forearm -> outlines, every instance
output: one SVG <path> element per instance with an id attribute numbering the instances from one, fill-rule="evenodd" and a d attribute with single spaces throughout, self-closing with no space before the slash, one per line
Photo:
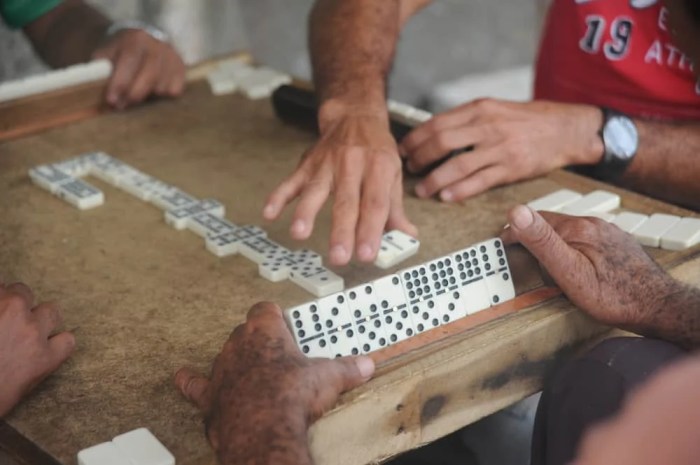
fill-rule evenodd
<path id="1" fill-rule="evenodd" d="M 658 290 L 659 297 L 656 305 L 651 305 L 648 310 L 642 314 L 638 321 L 626 328 L 639 334 L 665 340 L 690 350 L 700 347 L 700 290 L 678 282 L 669 278 L 662 289 Z"/>
<path id="2" fill-rule="evenodd" d="M 399 0 L 319 0 L 313 8 L 310 19 L 310 43 L 315 85 L 321 106 L 321 117 L 351 108 L 363 113 L 386 112 L 386 82 L 391 66 L 400 29 L 401 7 Z"/>
<path id="3" fill-rule="evenodd" d="M 637 120 L 636 123 L 639 131 L 640 141 L 639 152 L 620 181 L 624 186 L 643 193 L 695 209 L 700 209 L 700 148 L 700 123 L 662 123 Z"/>
<path id="4" fill-rule="evenodd" d="M 89 60 L 93 52 L 104 39 L 106 31 L 111 23 L 109 19 L 92 7 L 86 4 L 81 0 L 68 0 L 26 27 L 25 32 L 38 53 L 46 63 L 53 67 L 62 67 L 87 61 Z"/>

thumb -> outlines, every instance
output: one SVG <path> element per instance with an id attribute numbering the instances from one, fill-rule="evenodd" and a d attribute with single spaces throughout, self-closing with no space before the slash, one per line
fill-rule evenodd
<path id="1" fill-rule="evenodd" d="M 312 400 L 312 411 L 315 415 L 319 415 L 334 406 L 340 394 L 363 384 L 369 380 L 374 373 L 375 367 L 373 360 L 369 357 L 365 356 L 360 356 L 356 357 L 347 357 L 331 360 L 325 360 L 317 363 L 313 368 L 317 374 L 316 379 L 320 387 L 317 392 L 318 395 Z"/>
<path id="2" fill-rule="evenodd" d="M 205 377 L 186 367 L 182 367 L 175 375 L 175 384 L 183 396 L 191 403 L 204 412 L 208 412 L 210 405 L 210 396 L 209 389 L 210 381 Z"/>
<path id="3" fill-rule="evenodd" d="M 567 244 L 549 223 L 538 213 L 526 206 L 521 206 L 514 207 L 509 214 L 510 227 L 508 233 L 511 238 L 516 240 L 529 250 L 555 280 L 566 277 L 576 269 L 575 264 L 579 258 L 578 252 Z"/>

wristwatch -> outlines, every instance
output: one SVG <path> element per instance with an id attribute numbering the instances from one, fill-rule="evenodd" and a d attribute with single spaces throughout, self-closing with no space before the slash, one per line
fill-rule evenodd
<path id="1" fill-rule="evenodd" d="M 154 26 L 139 20 L 122 20 L 120 21 L 116 21 L 111 24 L 105 33 L 105 37 L 109 38 L 124 30 L 134 29 L 143 31 L 155 39 L 162 42 L 169 42 L 170 38 L 168 34 L 162 30 Z"/>
<path id="2" fill-rule="evenodd" d="M 602 139 L 604 146 L 604 154 L 602 160 L 595 168 L 595 174 L 599 177 L 605 179 L 615 179 L 622 175 L 633 160 L 638 151 L 639 143 L 639 136 L 637 128 L 634 122 L 629 116 L 609 108 L 602 108 L 603 116 L 603 125 L 599 134 Z"/>

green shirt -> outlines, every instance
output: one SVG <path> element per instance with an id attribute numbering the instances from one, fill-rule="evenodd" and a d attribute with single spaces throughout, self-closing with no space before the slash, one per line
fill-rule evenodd
<path id="1" fill-rule="evenodd" d="M 45 14 L 60 4 L 63 0 L 0 0 L 0 15 L 8 25 L 14 28 L 21 28 L 32 22 Z"/>

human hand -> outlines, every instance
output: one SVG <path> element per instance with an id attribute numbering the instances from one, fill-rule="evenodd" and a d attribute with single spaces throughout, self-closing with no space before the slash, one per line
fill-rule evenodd
<path id="1" fill-rule="evenodd" d="M 605 464 L 628 465 L 654 465 L 661 464 L 690 465 L 697 464 L 700 453 L 700 444 L 697 439 L 697 432 L 700 427 L 700 400 L 697 395 L 697 385 L 700 380 L 700 360 L 696 355 L 661 371 L 631 395 L 620 413 L 610 420 L 591 429 L 584 437 L 579 450 L 577 458 L 572 465 L 600 465 Z"/>
<path id="2" fill-rule="evenodd" d="M 252 463 L 245 458 L 261 458 L 257 454 L 271 454 L 280 453 L 276 446 L 281 446 L 301 459 L 306 449 L 306 432 L 309 425 L 335 404 L 340 394 L 366 382 L 374 373 L 374 365 L 370 357 L 349 357 L 332 360 L 307 358 L 299 351 L 283 319 L 279 307 L 271 303 L 259 303 L 249 310 L 246 322 L 235 329 L 216 358 L 209 378 L 203 377 L 186 368 L 179 369 L 175 377 L 175 383 L 184 396 L 205 414 L 208 437 L 222 464 L 233 463 L 230 455 L 236 455 L 237 463 Z"/>
<path id="3" fill-rule="evenodd" d="M 43 380 L 58 368 L 74 352 L 75 340 L 72 334 L 64 332 L 55 335 L 51 335 L 62 323 L 61 311 L 56 303 L 42 303 L 34 306 L 34 297 L 31 290 L 24 284 L 16 283 L 5 286 L 0 284 L 0 417 L 4 416 L 27 394 Z"/>
<path id="4" fill-rule="evenodd" d="M 531 252 L 569 299 L 578 307 L 602 323 L 613 326 L 636 327 L 652 320 L 648 316 L 657 314 L 663 306 L 664 299 L 678 289 L 675 281 L 649 257 L 640 245 L 630 236 L 615 226 L 597 218 L 568 216 L 549 212 L 535 212 L 524 206 L 517 206 L 509 214 L 510 227 L 502 234 L 505 243 L 519 242 Z"/>
<path id="5" fill-rule="evenodd" d="M 434 117 L 414 130 L 403 139 L 400 148 L 402 153 L 408 160 L 408 169 L 417 174 L 449 153 L 469 147 L 474 149 L 453 157 L 432 171 L 416 188 L 416 194 L 423 199 L 439 194 L 440 199 L 446 202 L 461 201 L 498 186 L 542 175 L 561 167 L 574 164 L 596 164 L 602 156 L 604 148 L 598 133 L 602 124 L 602 112 L 595 107 L 539 101 L 521 103 L 483 99 L 466 104 Z"/>
<path id="6" fill-rule="evenodd" d="M 396 145 L 390 133 L 386 113 L 379 113 L 349 114 L 324 121 L 320 116 L 321 139 L 305 154 L 295 172 L 278 186 L 269 197 L 263 212 L 264 217 L 270 221 L 278 218 L 285 206 L 298 197 L 299 201 L 294 213 L 290 234 L 297 240 L 307 239 L 312 233 L 316 216 L 330 195 L 334 196 L 329 254 L 331 265 L 345 265 L 351 260 L 354 249 L 360 261 L 371 263 L 376 257 L 384 229 L 399 229 L 414 236 L 418 233 L 405 215 L 403 204 L 402 168 Z"/>
<path id="7" fill-rule="evenodd" d="M 113 71 L 107 87 L 106 99 L 108 103 L 118 109 L 123 109 L 129 106 L 139 103 L 152 94 L 164 97 L 174 97 L 182 94 L 185 86 L 185 66 L 180 56 L 170 44 L 156 39 L 140 29 L 125 29 L 110 37 L 106 42 L 93 52 L 93 59 L 107 58 L 113 63 Z"/>

